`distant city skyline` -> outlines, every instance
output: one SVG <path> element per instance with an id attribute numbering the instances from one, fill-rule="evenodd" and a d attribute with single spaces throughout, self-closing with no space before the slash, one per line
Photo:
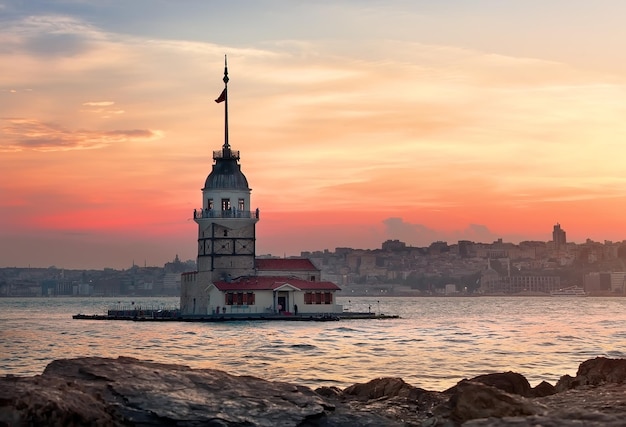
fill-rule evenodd
<path id="1" fill-rule="evenodd" d="M 537 241 L 545 243 L 554 243 L 556 249 L 562 248 L 565 244 L 561 239 L 565 239 L 565 232 L 558 223 L 554 227 L 554 231 L 558 230 L 559 240 L 528 239 L 514 242 L 505 240 L 502 238 L 496 238 L 490 241 L 486 241 L 467 239 L 459 239 L 452 241 L 443 239 L 431 241 L 422 245 L 412 244 L 401 238 L 391 238 L 381 242 L 378 246 L 372 247 L 361 247 L 341 245 L 315 249 L 302 249 L 298 254 L 258 253 L 255 255 L 259 257 L 274 256 L 272 257 L 292 256 L 301 256 L 302 253 L 312 253 L 329 251 L 333 253 L 338 249 L 350 248 L 357 251 L 364 250 L 377 250 L 384 249 L 385 244 L 397 242 L 408 248 L 413 247 L 426 248 L 441 242 L 445 242 L 449 246 L 453 246 L 458 244 L 463 241 L 470 241 L 477 244 L 491 245 L 492 244 L 512 244 L 517 245 L 529 241 Z M 182 257 L 177 253 L 162 263 L 148 263 L 147 259 L 143 259 L 143 263 L 133 258 L 129 265 L 113 266 L 109 265 L 103 266 L 98 266 L 94 264 L 76 266 L 70 265 L 39 265 L 35 264 L 21 265 L 0 265 L 0 268 L 8 267 L 29 268 L 47 268 L 51 267 L 63 269 L 83 269 L 100 270 L 108 268 L 125 270 L 134 267 L 163 267 L 163 265 L 174 262 L 196 262 L 196 255 L 194 254 L 188 258 Z M 574 244 L 584 244 L 590 241 L 601 244 L 618 244 L 626 240 L 613 241 L 606 239 L 601 241 L 597 241 L 587 238 L 585 242 L 568 242 Z"/>
<path id="2" fill-rule="evenodd" d="M 260 208 L 256 254 L 290 255 L 338 247 L 373 249 L 392 238 L 417 247 L 434 242 L 551 240 L 554 224 L 561 224 L 570 242 L 626 240 L 626 155 L 626 56 L 621 55 L 626 3 L 615 0 L 592 3 L 585 0 L 504 3 L 492 0 L 463 3 L 392 0 L 317 2 L 263 0 L 245 5 L 194 0 L 180 3 L 143 0 L 16 2 L 0 0 L 0 61 L 7 65 L 0 74 L 0 266 L 86 268 L 128 268 L 131 264 L 162 265 L 178 254 L 181 259 L 195 259 L 197 231 L 191 214 L 202 205 L 200 188 L 211 169 L 211 154 L 223 143 L 223 108 L 213 101 L 222 91 L 223 56 L 228 53 L 230 144 L 241 153 L 241 167 L 252 189 L 252 208 Z"/>

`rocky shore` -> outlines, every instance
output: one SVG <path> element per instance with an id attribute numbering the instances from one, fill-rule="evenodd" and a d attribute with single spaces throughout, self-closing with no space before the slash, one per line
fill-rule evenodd
<path id="1" fill-rule="evenodd" d="M 351 427 L 358 426 L 542 426 L 546 427 L 559 426 L 626 426 L 626 359 L 595 358 L 581 363 L 575 377 L 564 376 L 554 385 L 543 382 L 532 388 L 523 375 L 512 372 L 489 374 L 461 381 L 446 391 L 429 391 L 408 384 L 399 378 L 379 378 L 343 389 L 324 387 L 315 390 L 298 385 L 229 374 L 222 371 L 156 363 L 123 357 L 116 359 L 90 357 L 58 360 L 50 363 L 42 374 L 34 377 L 0 377 L 0 426 L 247 426 Z"/>

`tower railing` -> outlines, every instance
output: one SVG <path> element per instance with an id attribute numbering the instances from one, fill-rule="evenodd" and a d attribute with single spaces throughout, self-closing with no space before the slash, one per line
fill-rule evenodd
<path id="1" fill-rule="evenodd" d="M 213 152 L 213 158 L 214 160 L 221 159 L 234 159 L 239 160 L 240 158 L 240 152 L 237 150 L 232 150 L 229 148 L 225 149 L 219 150 Z"/>
<path id="2" fill-rule="evenodd" d="M 240 218 L 244 219 L 251 218 L 259 219 L 259 209 L 252 211 L 232 209 L 226 210 L 204 209 L 194 209 L 194 219 L 211 218 Z"/>

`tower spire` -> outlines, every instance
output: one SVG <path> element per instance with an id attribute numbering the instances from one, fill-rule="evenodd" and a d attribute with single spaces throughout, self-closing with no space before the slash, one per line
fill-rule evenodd
<path id="1" fill-rule="evenodd" d="M 225 103 L 225 126 L 224 135 L 225 139 L 223 147 L 223 153 L 226 157 L 230 148 L 229 144 L 228 125 L 228 105 L 227 86 L 229 79 L 228 75 L 227 62 L 227 57 L 225 54 L 224 65 L 224 74 L 223 81 L 225 86 L 222 92 L 219 97 L 214 101 L 218 103 L 223 102 Z"/>
<path id="2" fill-rule="evenodd" d="M 228 76 L 227 61 L 227 57 L 225 54 L 225 58 L 224 75 L 223 79 L 225 86 L 224 90 L 225 96 L 225 136 L 224 149 L 229 151 L 230 147 L 229 145 L 228 122 L 228 106 L 227 85 L 229 80 Z"/>

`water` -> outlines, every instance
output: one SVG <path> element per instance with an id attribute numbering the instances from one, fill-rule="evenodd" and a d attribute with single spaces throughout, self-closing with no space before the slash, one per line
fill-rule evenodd
<path id="1" fill-rule="evenodd" d="M 117 303 L 130 304 L 131 299 L 107 298 L 70 298 L 0 299 L 0 375 L 38 375 L 54 359 L 87 356 L 129 356 L 153 361 L 188 365 L 195 368 L 214 368 L 238 375 L 252 375 L 266 379 L 292 382 L 313 387 L 325 385 L 346 386 L 384 376 L 400 377 L 414 386 L 441 391 L 463 379 L 490 372 L 514 371 L 523 374 L 533 386 L 544 380 L 553 384 L 564 374 L 574 375 L 580 363 L 596 356 L 626 358 L 626 298 L 475 297 L 431 298 L 380 298 L 338 298 L 349 311 L 372 311 L 401 315 L 401 320 L 343 320 L 339 322 L 243 322 L 227 323 L 149 322 L 73 320 L 71 314 L 102 314 Z M 178 306 L 178 298 L 134 298 L 135 304 L 147 307 Z"/>

